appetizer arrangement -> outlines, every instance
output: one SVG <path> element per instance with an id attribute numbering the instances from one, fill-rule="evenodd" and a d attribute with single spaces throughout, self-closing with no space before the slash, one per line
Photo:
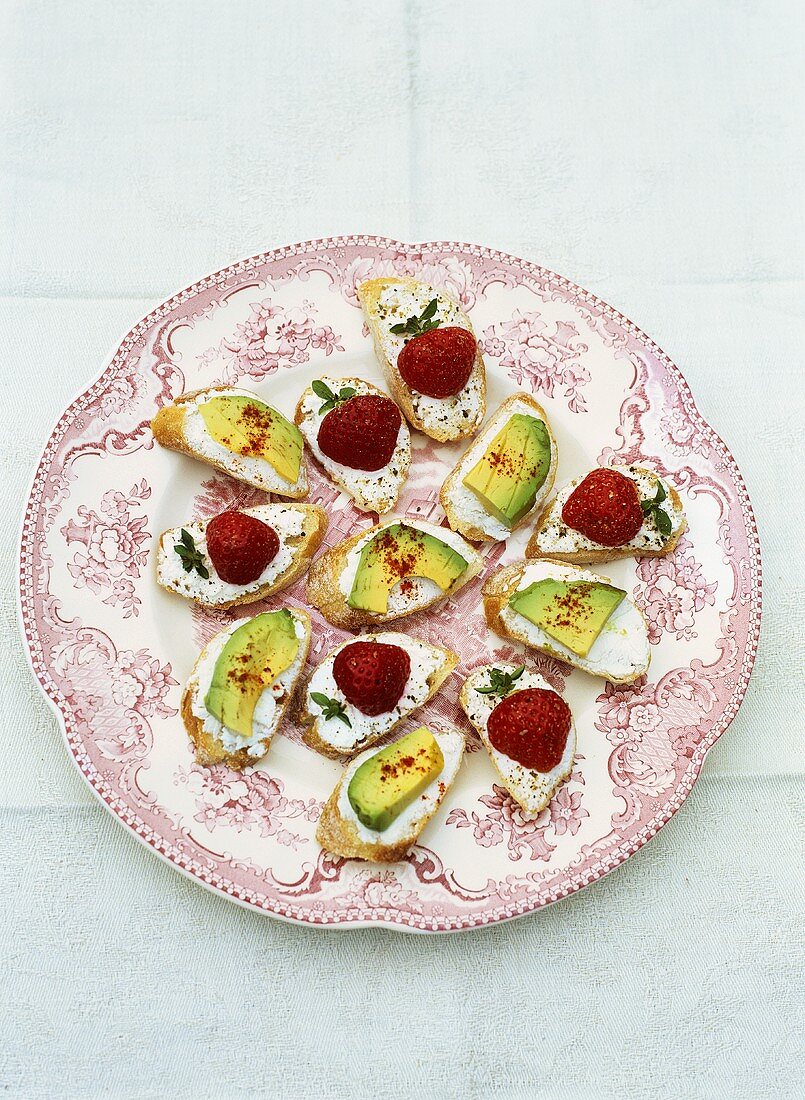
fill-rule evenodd
<path id="1" fill-rule="evenodd" d="M 403 858 L 440 805 L 462 765 L 464 736 L 437 723 L 419 727 L 377 746 L 437 693 L 459 663 L 459 654 L 386 626 L 444 601 L 484 571 L 484 558 L 474 544 L 503 542 L 516 530 L 533 523 L 525 559 L 487 574 L 479 595 L 491 631 L 615 684 L 630 684 L 647 673 L 651 650 L 645 618 L 625 591 L 585 566 L 624 557 L 668 554 L 686 527 L 681 499 L 665 476 L 642 466 L 596 467 L 553 491 L 560 451 L 545 410 L 525 391 L 510 395 L 486 420 L 485 366 L 469 318 L 445 292 L 408 277 L 366 281 L 356 290 L 391 394 L 358 377 L 320 376 L 298 398 L 293 422 L 247 389 L 220 387 L 182 394 L 151 421 L 155 440 L 281 499 L 165 530 L 156 549 L 157 582 L 170 592 L 218 612 L 278 594 L 306 573 L 306 602 L 335 627 L 354 633 L 305 672 L 312 631 L 310 614 L 281 604 L 224 628 L 202 650 L 183 692 L 182 715 L 198 764 L 244 769 L 262 759 L 285 715 L 291 713 L 310 749 L 346 765 L 318 821 L 317 841 L 337 856 L 387 862 Z M 527 815 L 538 814 L 573 770 L 577 733 L 569 704 L 540 675 L 526 666 L 502 663 L 473 669 L 461 687 L 460 704 L 489 754 L 490 771 Z M 446 526 L 392 514 L 411 462 L 411 428 L 442 442 L 470 440 L 440 491 Z M 377 522 L 315 556 L 328 526 L 323 508 L 298 502 L 308 494 L 306 451 L 326 476 Z"/>

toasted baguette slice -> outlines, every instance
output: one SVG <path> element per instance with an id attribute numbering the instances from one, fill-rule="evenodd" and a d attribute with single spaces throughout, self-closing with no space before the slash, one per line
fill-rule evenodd
<path id="1" fill-rule="evenodd" d="M 352 776 L 361 764 L 379 750 L 371 749 L 362 753 L 349 764 L 324 807 L 319 821 L 316 836 L 322 847 L 333 854 L 348 858 L 357 858 L 377 862 L 394 862 L 400 860 L 416 842 L 425 825 L 437 810 L 460 768 L 464 750 L 464 736 L 453 729 L 444 731 L 432 729 L 431 733 L 438 742 L 444 757 L 443 771 L 401 815 L 381 832 L 368 829 L 358 820 L 348 800 L 347 793 Z"/>
<path id="2" fill-rule="evenodd" d="M 257 580 L 247 585 L 237 585 L 221 580 L 206 549 L 206 531 L 209 520 L 192 522 L 166 531 L 161 535 L 156 554 L 157 581 L 163 588 L 207 608 L 221 610 L 263 599 L 288 587 L 306 572 L 326 532 L 328 516 L 320 506 L 298 503 L 274 503 L 241 510 L 244 514 L 255 517 L 274 529 L 281 540 L 279 551 Z M 185 571 L 174 547 L 181 545 L 182 531 L 189 533 L 208 573 L 206 580 L 195 570 Z"/>
<path id="3" fill-rule="evenodd" d="M 363 511 L 384 514 L 395 506 L 401 488 L 407 476 L 411 455 L 410 431 L 406 422 L 402 417 L 394 451 L 388 464 L 376 472 L 352 468 L 336 462 L 322 452 L 318 444 L 318 432 L 325 414 L 319 412 L 324 402 L 310 387 L 302 393 L 296 408 L 294 420 L 304 436 L 311 455 L 329 479 L 352 498 L 357 508 Z M 356 396 L 370 394 L 389 398 L 382 390 L 359 378 L 334 378 L 324 375 L 320 380 L 336 395 L 344 388 L 354 389 Z"/>
<path id="4" fill-rule="evenodd" d="M 210 436 L 197 406 L 213 397 L 225 394 L 250 397 L 263 404 L 262 399 L 250 391 L 224 386 L 214 386 L 182 394 L 171 404 L 161 408 L 151 422 L 151 428 L 157 442 L 163 446 L 195 458 L 237 479 L 260 489 L 291 499 L 301 499 L 308 495 L 307 472 L 303 453 L 297 480 L 292 484 L 279 475 L 265 458 L 251 456 L 244 456 L 229 450 Z"/>
<path id="5" fill-rule="evenodd" d="M 274 697 L 275 705 L 270 720 L 250 742 L 235 733 L 224 734 L 216 720 L 207 712 L 204 703 L 217 659 L 230 634 L 247 620 L 239 620 L 211 639 L 201 653 L 188 680 L 182 699 L 181 714 L 189 737 L 194 746 L 197 763 L 207 766 L 222 764 L 238 771 L 254 764 L 268 752 L 270 742 L 280 725 L 300 682 L 311 641 L 311 623 L 309 615 L 302 610 L 289 608 L 298 625 L 299 648 L 294 663 L 266 690 Z"/>
<path id="6" fill-rule="evenodd" d="M 335 658 L 345 647 L 355 642 L 350 638 L 333 649 L 314 670 L 299 695 L 298 722 L 303 728 L 303 739 L 307 745 L 326 756 L 336 758 L 365 749 L 396 728 L 399 723 L 431 699 L 458 664 L 459 657 L 453 652 L 401 633 L 389 631 L 359 636 L 360 643 L 372 641 L 402 647 L 410 658 L 411 671 L 402 696 L 393 710 L 374 716 L 367 716 L 347 701 L 333 678 L 333 665 Z M 339 717 L 324 719 L 324 709 L 312 699 L 311 692 L 319 693 L 340 703 L 349 725 Z"/>
<path id="7" fill-rule="evenodd" d="M 307 602 L 318 608 L 330 623 L 342 629 L 356 631 L 362 628 L 387 623 L 431 606 L 455 592 L 481 571 L 482 559 L 477 551 L 452 531 L 423 521 L 399 517 L 386 520 L 345 540 L 328 550 L 314 561 L 308 574 L 306 593 Z M 398 523 L 425 531 L 453 547 L 468 563 L 467 568 L 447 591 L 440 591 L 432 581 L 405 580 L 410 591 L 403 593 L 398 586 L 391 592 L 388 611 L 382 614 L 350 607 L 347 601 L 354 575 L 360 546 L 383 530 Z M 351 551 L 357 551 L 351 561 Z"/>
<path id="8" fill-rule="evenodd" d="M 573 718 L 560 762 L 548 772 L 540 772 L 525 767 L 494 747 L 489 739 L 488 722 L 493 710 L 502 699 L 525 689 L 534 688 L 553 691 L 551 685 L 539 674 L 523 669 L 513 682 L 512 689 L 504 695 L 483 693 L 477 689 L 488 689 L 491 685 L 490 673 L 493 669 L 510 674 L 518 672 L 514 664 L 495 664 L 476 669 L 467 677 L 460 694 L 460 703 L 472 724 L 479 734 L 504 787 L 528 815 L 537 815 L 548 804 L 553 794 L 571 773 L 576 752 L 576 732 Z"/>
<path id="9" fill-rule="evenodd" d="M 505 400 L 475 440 L 470 445 L 443 484 L 440 494 L 440 500 L 452 528 L 471 541 L 502 541 L 523 524 L 543 505 L 553 486 L 558 458 L 557 446 L 545 412 L 529 393 L 517 392 Z M 544 423 L 550 440 L 551 460 L 547 475 L 529 511 L 510 528 L 486 510 L 476 495 L 463 484 L 463 479 L 481 459 L 497 434 L 517 411 L 536 417 Z"/>
<path id="10" fill-rule="evenodd" d="M 628 557 L 657 557 L 672 553 L 687 527 L 682 501 L 673 485 L 654 471 L 644 467 L 633 465 L 612 467 L 635 482 L 641 502 L 654 500 L 659 484 L 665 493 L 665 498 L 660 505 L 671 524 L 671 531 L 666 537 L 661 534 L 651 516 L 645 517 L 642 527 L 629 543 L 619 547 L 607 547 L 591 541 L 579 532 L 568 528 L 562 519 L 562 509 L 568 498 L 583 479 L 578 477 L 563 485 L 545 507 L 527 545 L 526 556 L 530 558 L 548 558 L 573 564 L 597 564 Z"/>
<path id="11" fill-rule="evenodd" d="M 611 584 L 609 579 L 591 571 L 549 559 L 531 560 L 505 567 L 488 577 L 483 588 L 484 610 L 489 627 L 501 636 L 511 638 L 594 675 L 616 684 L 632 683 L 647 672 L 651 660 L 647 626 L 642 611 L 626 596 L 610 618 L 585 658 L 579 657 L 564 645 L 549 636 L 509 606 L 508 600 L 519 589 L 525 589 L 533 582 L 549 577 L 567 581 L 590 581 Z"/>
<path id="12" fill-rule="evenodd" d="M 474 435 L 485 415 L 486 382 L 485 367 L 479 348 L 476 352 L 475 364 L 465 386 L 457 395 L 446 398 L 433 398 L 411 390 L 404 381 L 397 368 L 397 357 L 409 336 L 391 333 L 392 326 L 405 322 L 412 315 L 419 316 L 435 297 L 438 305 L 433 319 L 441 321 L 441 325 L 460 327 L 475 335 L 469 318 L 459 305 L 443 291 L 408 277 L 372 279 L 357 286 L 357 296 L 362 305 L 369 330 L 373 338 L 377 357 L 387 377 L 392 395 L 413 427 L 439 441 L 452 441 Z"/>

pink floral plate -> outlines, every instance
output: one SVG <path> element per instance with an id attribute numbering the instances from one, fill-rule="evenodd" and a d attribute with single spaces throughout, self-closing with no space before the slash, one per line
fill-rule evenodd
<path id="1" fill-rule="evenodd" d="M 359 235 L 297 244 L 244 260 L 195 283 L 156 308 L 126 335 L 96 380 L 59 417 L 36 470 L 23 524 L 19 568 L 22 624 L 34 674 L 59 715 L 69 750 L 90 787 L 129 830 L 178 868 L 215 891 L 258 911 L 317 926 L 350 926 L 373 923 L 420 931 L 463 930 L 518 916 L 573 893 L 622 863 L 656 833 L 687 798 L 709 749 L 735 716 L 745 692 L 756 651 L 761 608 L 761 571 L 757 530 L 743 480 L 726 446 L 700 416 L 678 368 L 636 326 L 592 294 L 532 263 L 483 247 L 441 242 L 415 245 Z M 468 751 L 458 779 L 406 861 L 383 867 L 331 857 L 315 842 L 316 819 L 339 774 L 339 765 L 307 749 L 287 722 L 264 761 L 248 773 L 196 766 L 178 711 L 182 684 L 204 642 L 234 615 L 253 614 L 261 604 L 222 613 L 201 612 L 155 585 L 152 556 L 161 530 L 230 507 L 257 504 L 262 495 L 154 443 L 148 424 L 156 409 L 183 391 L 222 382 L 249 387 L 290 414 L 300 391 L 322 372 L 381 380 L 354 290 L 368 276 L 410 274 L 448 289 L 470 312 L 488 367 L 490 409 L 519 386 L 534 392 L 548 412 L 560 446 L 560 482 L 596 464 L 642 462 L 671 477 L 684 499 L 690 530 L 669 558 L 616 562 L 604 570 L 645 609 L 653 648 L 649 679 L 621 689 L 530 652 L 523 659 L 566 695 L 576 717 L 579 753 L 571 778 L 536 819 L 525 818 L 497 782 L 485 753 L 458 709 L 457 697 L 465 672 L 490 660 L 520 659 L 516 647 L 486 630 L 477 579 L 444 605 L 406 620 L 405 629 L 458 651 L 462 665 L 420 717 L 454 724 L 466 734 Z M 442 522 L 437 489 L 461 450 L 415 434 L 412 472 L 400 498 L 399 513 Z M 311 499 L 327 507 L 330 546 L 370 522 L 312 468 Z M 487 570 L 522 556 L 527 533 L 485 551 Z M 344 636 L 314 612 L 313 663 Z M 304 581 L 266 603 L 305 606 Z"/>

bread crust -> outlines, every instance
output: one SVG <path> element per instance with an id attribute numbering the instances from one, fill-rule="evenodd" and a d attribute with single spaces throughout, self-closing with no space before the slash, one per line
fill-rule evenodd
<path id="1" fill-rule="evenodd" d="M 312 563 L 307 578 L 306 601 L 317 608 L 331 624 L 342 629 L 355 632 L 367 626 L 381 626 L 432 606 L 461 588 L 480 572 L 482 563 L 476 552 L 468 547 L 472 554 L 466 571 L 457 583 L 422 608 L 394 613 L 378 614 L 350 607 L 339 586 L 339 581 L 351 549 L 369 534 L 397 522 L 406 523 L 404 516 L 386 520 L 372 528 L 359 532 L 326 551 Z"/>
<path id="2" fill-rule="evenodd" d="M 468 420 L 459 431 L 426 427 L 414 409 L 410 390 L 400 374 L 395 363 L 391 363 L 383 350 L 382 341 L 382 330 L 377 313 L 379 298 L 385 288 L 392 285 L 400 285 L 412 290 L 424 286 L 434 290 L 430 285 L 409 277 L 385 277 L 365 281 L 356 288 L 356 294 L 363 308 L 367 325 L 373 338 L 377 358 L 383 369 L 393 397 L 411 425 L 437 441 L 444 442 L 454 441 L 474 435 L 484 418 L 486 410 L 486 378 L 485 365 L 478 345 L 475 360 L 468 382 L 474 379 L 479 385 L 481 400 L 478 414 L 473 421 Z M 461 319 L 465 328 L 475 336 L 469 317 L 461 309 Z"/>
<path id="3" fill-rule="evenodd" d="M 350 485 L 348 477 L 343 477 L 327 469 L 311 447 L 309 452 L 313 461 L 325 477 L 350 496 L 356 507 L 363 511 L 384 514 L 393 509 L 396 504 L 401 489 L 406 480 L 410 463 L 410 441 L 397 483 L 390 485 L 388 495 L 379 502 L 369 502 L 361 495 L 360 490 Z M 363 379 L 353 377 L 339 378 L 340 385 L 345 386 L 359 384 L 364 390 L 382 397 L 389 397 L 384 391 Z M 297 403 L 294 415 L 294 423 L 299 427 L 304 419 L 302 407 L 307 396 L 314 391 L 309 386 L 301 395 Z M 360 475 L 361 471 L 355 470 L 354 475 Z"/>
<path id="4" fill-rule="evenodd" d="M 518 391 L 503 401 L 483 430 L 472 442 L 462 455 L 445 481 L 440 492 L 440 502 L 446 514 L 450 527 L 472 542 L 498 542 L 503 541 L 464 520 L 455 509 L 449 499 L 449 495 L 459 482 L 460 468 L 470 451 L 477 447 L 479 458 L 500 427 L 494 423 L 501 413 L 519 403 L 528 405 L 545 424 L 552 446 L 552 460 L 548 473 L 532 508 L 510 530 L 510 534 L 527 523 L 540 506 L 540 501 L 552 489 L 555 479 L 558 462 L 558 450 L 556 440 L 545 411 L 530 394 Z"/>
<path id="5" fill-rule="evenodd" d="M 619 678 L 611 676 L 604 671 L 593 673 L 577 665 L 571 654 L 559 654 L 552 649 L 535 646 L 525 636 L 509 629 L 502 619 L 501 613 L 517 586 L 524 570 L 530 564 L 527 560 L 500 569 L 488 577 L 482 590 L 485 617 L 489 628 L 500 636 L 516 640 L 530 648 L 544 652 L 565 663 L 578 668 L 590 675 L 599 676 L 616 685 L 626 685 L 634 682 L 647 673 L 652 653 L 649 647 L 649 661 L 646 666 L 627 678 Z M 542 558 L 547 562 L 554 561 L 558 564 L 568 564 L 552 558 Z M 610 583 L 609 578 L 601 577 L 603 583 Z M 638 606 L 637 611 L 645 618 Z"/>
<path id="6" fill-rule="evenodd" d="M 525 553 L 527 558 L 545 560 L 549 559 L 573 565 L 592 564 L 601 564 L 611 561 L 632 557 L 650 558 L 661 557 L 673 552 L 687 528 L 687 521 L 684 515 L 679 530 L 674 533 L 660 550 L 651 550 L 628 548 L 603 548 L 599 550 L 583 550 L 566 553 L 551 552 L 547 554 L 539 550 L 537 540 L 539 534 L 548 522 L 557 494 L 555 493 L 544 507 L 527 544 Z M 669 482 L 664 482 L 668 488 L 669 496 L 676 510 L 683 511 L 683 503 L 676 489 Z M 655 472 L 647 468 L 635 466 L 636 470 L 656 476 Z"/>
<path id="7" fill-rule="evenodd" d="M 227 751 L 220 741 L 204 730 L 202 720 L 192 712 L 192 701 L 200 688 L 194 674 L 207 651 L 206 645 L 197 659 L 182 696 L 181 705 L 181 714 L 186 730 L 194 749 L 196 763 L 203 766 L 225 765 L 235 770 L 242 770 L 257 763 L 265 756 L 276 733 L 291 705 L 301 680 L 311 640 L 311 621 L 307 612 L 295 608 L 293 613 L 305 623 L 305 637 L 300 642 L 302 654 L 299 670 L 288 691 L 285 700 L 278 704 L 275 722 L 269 736 L 262 740 L 263 751 L 260 756 L 250 755 L 246 747 L 233 752 Z"/>
<path id="8" fill-rule="evenodd" d="M 226 386 L 212 386 L 207 388 L 187 392 L 177 396 L 172 404 L 164 406 L 159 410 L 151 421 L 151 429 L 155 439 L 162 446 L 196 459 L 246 484 L 254 484 L 235 473 L 224 463 L 200 454 L 189 445 L 184 433 L 185 410 L 182 406 L 203 395 L 232 389 Z M 288 500 L 300 500 L 308 496 L 309 490 L 304 451 L 301 459 L 305 477 L 297 490 L 272 489 L 270 493 Z"/>
<path id="9" fill-rule="evenodd" d="M 374 736 L 364 740 L 359 745 L 347 750 L 338 750 L 321 738 L 319 729 L 320 717 L 309 710 L 307 703 L 309 684 L 315 670 L 311 671 L 306 677 L 298 696 L 298 704 L 294 716 L 296 723 L 302 727 L 302 738 L 306 745 L 325 756 L 334 759 L 343 759 L 354 755 L 370 747 L 393 730 L 402 722 L 432 699 L 457 666 L 459 661 L 458 655 L 452 651 L 429 645 L 430 649 L 442 655 L 442 664 L 427 678 L 428 693 L 425 699 L 416 707 L 404 713 Z M 333 649 L 323 660 L 326 661 L 352 640 L 348 640 Z M 370 640 L 372 635 L 361 635 L 361 641 Z"/>
<path id="10" fill-rule="evenodd" d="M 252 592 L 245 593 L 229 601 L 221 603 L 210 603 L 203 600 L 183 595 L 159 580 L 158 565 L 162 552 L 162 540 L 167 532 L 163 532 L 160 536 L 155 557 L 155 567 L 157 582 L 165 591 L 211 610 L 226 610 L 234 607 L 256 602 L 287 588 L 307 572 L 315 554 L 323 539 L 328 525 L 328 518 L 324 509 L 317 505 L 302 504 L 291 502 L 283 503 L 283 507 L 304 510 L 303 531 L 301 535 L 286 539 L 286 543 L 298 550 L 290 566 L 270 583 L 261 586 Z"/>
<path id="11" fill-rule="evenodd" d="M 498 776 L 501 783 L 527 816 L 532 817 L 537 817 L 548 804 L 556 791 L 567 779 L 571 774 L 575 761 L 575 750 L 571 757 L 565 771 L 557 777 L 556 781 L 544 797 L 539 807 L 531 810 L 518 796 L 517 790 L 509 785 L 509 778 L 504 775 L 491 751 L 487 732 L 483 727 L 475 723 L 469 716 L 469 691 L 474 689 L 474 683 L 478 682 L 478 674 L 496 665 L 492 664 L 480 669 L 474 669 L 467 678 L 460 692 L 459 701 L 468 719 L 477 732 L 483 743 L 490 761 Z M 572 729 L 572 737 L 576 740 L 575 724 L 571 715 Z"/>

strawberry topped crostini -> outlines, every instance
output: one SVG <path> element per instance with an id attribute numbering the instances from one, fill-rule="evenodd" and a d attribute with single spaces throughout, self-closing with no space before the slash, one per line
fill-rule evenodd
<path id="1" fill-rule="evenodd" d="M 466 680 L 460 695 L 461 705 L 478 733 L 507 791 L 528 814 L 537 814 L 546 806 L 557 787 L 567 779 L 572 769 L 576 747 L 576 732 L 569 706 L 541 675 L 508 664 L 499 666 L 488 665 L 473 671 Z"/>
<path id="2" fill-rule="evenodd" d="M 380 278 L 362 283 L 357 289 L 378 358 L 389 381 L 392 393 L 411 425 L 439 441 L 451 441 L 474 435 L 484 418 L 486 406 L 485 367 L 470 320 L 459 304 L 442 291 L 411 278 Z"/>
<path id="3" fill-rule="evenodd" d="M 604 562 L 630 556 L 662 556 L 673 551 L 687 526 L 681 500 L 671 483 L 649 468 L 633 465 L 608 468 L 595 468 L 583 478 L 572 480 L 560 489 L 545 508 L 527 546 L 526 555 L 532 558 L 547 557 L 572 564 Z"/>
<path id="4" fill-rule="evenodd" d="M 295 420 L 316 462 L 328 477 L 351 497 L 358 509 L 383 514 L 393 508 L 408 472 L 411 450 L 409 429 L 395 402 L 378 388 L 359 378 L 340 378 L 321 377 L 305 390 L 296 406 Z"/>
<path id="5" fill-rule="evenodd" d="M 306 504 L 276 503 L 239 510 L 228 510 L 207 521 L 196 521 L 164 531 L 157 546 L 156 568 L 158 583 L 167 590 L 209 608 L 223 609 L 256 601 L 288 587 L 307 570 L 327 528 L 327 515 L 321 507 Z"/>
<path id="6" fill-rule="evenodd" d="M 454 653 L 402 633 L 387 631 L 363 636 L 340 644 L 322 660 L 310 677 L 301 697 L 299 720 L 306 727 L 302 737 L 308 745 L 327 756 L 350 754 L 368 746 L 395 728 L 399 722 L 431 699 L 456 666 L 459 657 Z"/>

